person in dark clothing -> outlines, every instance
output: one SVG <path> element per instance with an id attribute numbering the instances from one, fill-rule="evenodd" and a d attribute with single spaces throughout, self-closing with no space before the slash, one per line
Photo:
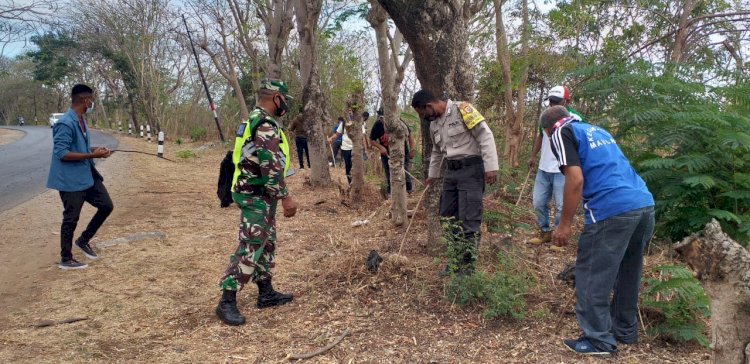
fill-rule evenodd
<path id="1" fill-rule="evenodd" d="M 383 111 L 378 109 L 378 117 L 371 130 L 370 135 L 370 141 L 380 152 L 380 156 L 384 171 L 388 195 L 390 196 L 391 192 L 389 157 L 389 148 L 388 135 L 385 129 Z M 409 127 L 404 123 L 407 129 L 408 133 L 407 139 L 404 146 L 404 168 L 405 172 L 409 172 L 410 161 L 414 156 L 414 141 Z M 407 193 L 411 193 L 412 189 L 412 183 L 411 176 L 407 173 L 405 173 Z M 398 120 L 403 123 L 403 120 Z"/>
<path id="2" fill-rule="evenodd" d="M 288 130 L 294 133 L 295 137 L 295 141 L 299 163 L 299 168 L 304 170 L 304 161 L 303 156 L 306 155 L 307 163 L 308 168 L 310 168 L 310 160 L 306 129 L 303 120 L 303 113 L 304 109 L 300 107 L 298 116 L 293 119 L 290 125 Z"/>

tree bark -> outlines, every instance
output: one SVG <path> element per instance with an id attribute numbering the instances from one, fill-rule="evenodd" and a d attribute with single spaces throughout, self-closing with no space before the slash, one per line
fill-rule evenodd
<path id="1" fill-rule="evenodd" d="M 288 41 L 289 35 L 293 27 L 293 0 L 265 0 L 263 5 L 258 1 L 256 14 L 264 24 L 269 54 L 269 60 L 265 75 L 269 78 L 278 79 L 281 74 L 281 67 L 284 50 Z"/>
<path id="2" fill-rule="evenodd" d="M 391 221 L 396 226 L 402 226 L 407 221 L 407 207 L 404 165 L 405 155 L 404 143 L 408 134 L 407 128 L 398 115 L 397 103 L 405 68 L 411 60 L 411 53 L 408 49 L 403 60 L 399 60 L 399 51 L 404 40 L 401 32 L 397 29 L 394 36 L 390 36 L 387 25 L 388 15 L 376 0 L 370 0 L 371 8 L 367 15 L 367 20 L 375 30 L 384 114 L 384 124 L 389 140 L 389 160 L 391 195 Z"/>
<path id="3" fill-rule="evenodd" d="M 694 271 L 703 284 L 706 292 L 711 300 L 711 322 L 713 359 L 713 363 L 750 363 L 750 253 L 724 233 L 716 220 L 712 220 L 702 232 L 693 234 L 675 245 L 675 249 Z"/>
<path id="4" fill-rule="evenodd" d="M 364 167 L 362 138 L 363 138 L 362 128 L 363 122 L 361 114 L 364 110 L 364 95 L 360 91 L 351 96 L 347 102 L 347 107 L 353 112 L 353 122 L 351 126 L 346 127 L 346 131 L 353 144 L 352 155 L 352 181 L 349 192 L 350 199 L 354 201 L 360 201 L 363 195 L 364 185 Z"/>
<path id="5" fill-rule="evenodd" d="M 513 168 L 518 167 L 518 159 L 522 137 L 522 127 L 525 114 L 526 85 L 528 78 L 528 56 L 530 32 L 528 4 L 528 0 L 522 0 L 522 22 L 521 51 L 520 58 L 523 62 L 517 86 L 517 96 L 514 103 L 513 96 L 513 85 L 511 65 L 512 63 L 511 50 L 508 45 L 506 29 L 504 24 L 502 7 L 505 0 L 493 0 L 496 10 L 496 36 L 498 60 L 502 68 L 504 88 L 504 101 L 506 121 L 504 153 L 503 158 L 508 165 Z"/>
<path id="6" fill-rule="evenodd" d="M 439 97 L 452 98 L 469 101 L 473 98 L 473 77 L 469 55 L 467 51 L 468 37 L 468 21 L 475 14 L 478 1 L 462 0 L 377 0 L 391 17 L 409 45 L 414 57 L 416 74 L 423 88 Z M 440 245 L 442 234 L 438 213 L 438 204 L 441 192 L 442 178 L 434 182 L 436 186 L 428 191 L 424 198 L 424 202 L 427 215 L 428 243 L 434 246 Z M 429 131 L 430 122 L 422 120 L 421 124 L 423 165 L 423 172 L 426 177 L 430 162 L 429 157 L 433 147 Z"/>
<path id="7" fill-rule="evenodd" d="M 689 23 L 691 14 L 697 4 L 697 0 L 685 0 L 681 12 L 677 26 L 674 42 L 670 54 L 670 61 L 675 64 L 683 62 L 683 56 L 685 52 L 687 44 L 687 40 L 690 30 Z"/>
<path id="8" fill-rule="evenodd" d="M 317 36 L 317 24 L 323 0 L 295 0 L 295 10 L 299 39 L 300 59 L 305 60 L 300 65 L 303 86 L 302 103 L 304 105 L 303 122 L 306 126 L 311 163 L 311 184 L 315 187 L 321 187 L 330 185 L 331 179 L 328 167 L 327 156 L 329 149 L 326 143 L 326 130 L 324 112 L 326 101 L 321 89 L 316 46 Z"/>

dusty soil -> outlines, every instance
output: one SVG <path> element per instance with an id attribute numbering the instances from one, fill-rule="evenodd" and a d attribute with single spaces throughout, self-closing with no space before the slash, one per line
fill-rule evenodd
<path id="1" fill-rule="evenodd" d="M 62 207 L 56 192 L 51 190 L 1 215 L 0 250 L 0 362 L 281 362 L 290 353 L 306 353 L 327 345 L 349 329 L 349 333 L 338 346 L 308 361 L 316 363 L 540 363 L 600 362 L 596 359 L 581 358 L 562 347 L 560 338 L 578 336 L 571 298 L 573 290 L 553 277 L 575 255 L 574 245 L 559 253 L 525 243 L 532 233 L 520 233 L 508 240 L 497 234 L 485 233 L 481 255 L 485 263 L 499 248 L 508 250 L 536 275 L 539 284 L 528 296 L 528 312 L 526 320 L 484 321 L 481 307 L 459 308 L 444 299 L 444 281 L 435 274 L 441 267 L 441 258 L 424 243 L 424 230 L 419 213 L 401 257 L 393 254 L 398 250 L 404 228 L 391 228 L 373 181 L 365 199 L 356 203 L 346 202 L 339 189 L 344 177 L 340 169 L 334 172 L 338 183 L 328 188 L 312 189 L 304 183 L 306 171 L 299 171 L 288 183 L 300 206 L 297 217 L 288 220 L 279 214 L 276 289 L 295 292 L 295 301 L 280 308 L 255 309 L 256 288 L 250 285 L 237 296 L 248 323 L 240 328 L 222 325 L 213 313 L 219 294 L 217 282 L 236 244 L 238 208 L 220 209 L 215 194 L 217 171 L 226 148 L 168 144 L 166 154 L 174 163 L 139 154 L 117 153 L 99 166 L 116 208 L 93 242 L 97 243 L 146 232 L 165 232 L 167 237 L 116 245 L 99 250 L 101 258 L 84 271 L 60 271 L 55 264 L 59 256 L 59 223 Z M 708 363 L 709 353 L 698 345 L 674 345 L 642 335 L 641 343 L 622 347 L 618 357 L 606 361 L 628 363 Z M 372 248 L 387 257 L 378 275 L 369 274 L 363 262 Z M 155 152 L 156 145 L 121 136 L 119 148 Z M 32 327 L 43 320 L 61 320 L 86 317 L 84 321 L 41 328 Z M 197 157 L 185 160 L 175 156 L 178 149 L 195 149 Z M 353 229 L 350 224 L 374 213 L 371 224 Z M 89 220 L 94 210 L 88 205 L 82 214 L 80 226 Z M 86 262 L 78 250 L 73 253 Z"/>
<path id="2" fill-rule="evenodd" d="M 20 131 L 9 129 L 4 129 L 0 128 L 0 146 L 4 145 L 9 144 L 22 138 L 24 134 L 22 131 Z"/>

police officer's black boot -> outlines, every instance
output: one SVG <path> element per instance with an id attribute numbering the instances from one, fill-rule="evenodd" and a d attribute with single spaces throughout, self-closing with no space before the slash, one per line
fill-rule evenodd
<path id="1" fill-rule="evenodd" d="M 222 297 L 216 309 L 217 316 L 226 324 L 236 326 L 241 325 L 245 323 L 245 317 L 241 315 L 236 306 L 236 291 L 228 290 L 223 290 Z"/>
<path id="2" fill-rule="evenodd" d="M 257 308 L 263 308 L 285 304 L 293 300 L 293 295 L 280 293 L 274 290 L 270 278 L 257 282 L 259 292 L 257 302 Z"/>

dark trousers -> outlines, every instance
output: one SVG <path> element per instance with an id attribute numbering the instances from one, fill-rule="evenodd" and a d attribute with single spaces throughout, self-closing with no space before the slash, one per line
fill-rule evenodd
<path id="1" fill-rule="evenodd" d="M 300 169 L 304 168 L 303 155 L 306 155 L 307 163 L 309 169 L 310 165 L 310 159 L 307 138 L 298 136 L 295 137 L 295 141 Z"/>
<path id="2" fill-rule="evenodd" d="M 345 150 L 341 149 L 342 156 L 344 160 L 345 166 L 345 171 L 349 184 L 351 184 L 352 180 L 351 172 L 352 166 L 352 150 Z"/>
<path id="3" fill-rule="evenodd" d="M 381 155 L 381 162 L 383 166 L 387 188 L 387 193 L 390 194 L 391 192 L 390 169 L 389 164 L 389 157 Z M 412 183 L 411 176 L 407 173 L 405 173 L 406 187 L 407 192 L 412 192 Z M 405 156 L 404 163 L 404 168 L 405 172 L 409 171 L 410 164 L 410 160 L 406 154 Z"/>
<path id="4" fill-rule="evenodd" d="M 71 251 L 73 238 L 84 202 L 87 202 L 98 209 L 97 211 L 82 234 L 79 239 L 82 242 L 88 242 L 95 234 L 113 210 L 113 204 L 107 191 L 101 179 L 95 177 L 93 186 L 83 191 L 67 192 L 61 191 L 59 192 L 64 208 L 62 225 L 61 226 L 61 259 L 64 261 L 72 259 L 72 255 Z"/>
<path id="5" fill-rule="evenodd" d="M 453 218 L 461 224 L 464 234 L 469 235 L 478 235 L 480 230 L 482 211 L 483 195 L 485 187 L 483 166 L 482 163 L 470 166 L 466 166 L 456 170 L 447 169 L 443 184 L 443 189 L 440 201 L 440 217 Z"/>
<path id="6" fill-rule="evenodd" d="M 465 166 L 455 170 L 447 169 L 444 179 L 439 211 L 441 218 L 450 218 L 459 226 L 450 231 L 445 231 L 453 237 L 447 241 L 454 241 L 459 238 L 463 252 L 459 252 L 455 259 L 459 260 L 461 264 L 471 265 L 477 259 L 480 240 L 480 229 L 483 205 L 483 195 L 485 187 L 483 163 Z"/>
<path id="7" fill-rule="evenodd" d="M 342 142 L 340 141 L 335 141 L 332 145 L 332 149 L 333 155 L 332 159 L 329 159 L 329 162 L 333 162 L 339 165 L 339 163 L 335 161 L 337 161 L 338 160 L 337 155 L 338 157 L 340 150 L 341 152 L 341 146 Z"/>
<path id="8" fill-rule="evenodd" d="M 655 219 L 654 206 L 626 212 L 595 223 L 585 225 L 578 242 L 576 265 L 576 317 L 585 337 L 594 345 L 600 349 L 611 351 L 616 350 L 616 339 L 626 343 L 636 343 L 638 336 L 637 313 L 638 298 L 643 264 L 643 252 L 654 231 Z"/>

